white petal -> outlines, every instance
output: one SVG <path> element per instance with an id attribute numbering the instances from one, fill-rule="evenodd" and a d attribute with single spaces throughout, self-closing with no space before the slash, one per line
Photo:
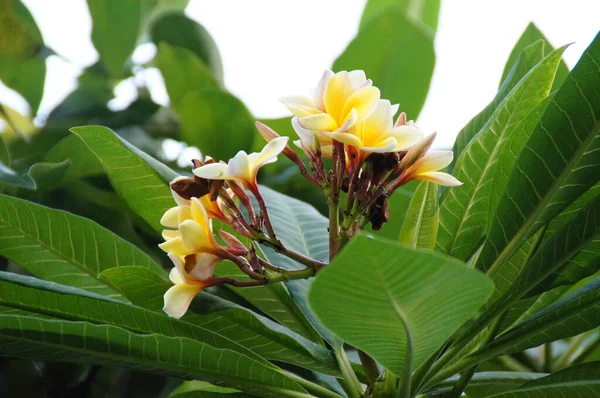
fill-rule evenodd
<path id="1" fill-rule="evenodd" d="M 302 142 L 304 143 L 305 147 L 309 148 L 313 148 L 313 139 L 314 131 L 304 128 L 297 117 L 293 117 L 291 122 L 292 126 Z"/>
<path id="2" fill-rule="evenodd" d="M 396 147 L 393 149 L 396 151 L 406 150 L 411 147 L 418 143 L 423 137 L 422 131 L 415 126 L 404 125 L 394 128 L 387 133 L 396 139 L 397 143 Z"/>
<path id="3" fill-rule="evenodd" d="M 290 137 L 279 137 L 272 140 L 262 149 L 260 153 L 256 154 L 251 154 L 250 161 L 250 167 L 255 173 L 262 165 L 270 163 L 276 161 L 277 157 L 285 148 Z"/>
<path id="4" fill-rule="evenodd" d="M 177 206 L 167 210 L 163 215 L 160 221 L 161 225 L 162 225 L 168 228 L 177 228 L 178 224 L 179 214 L 180 208 L 181 207 Z"/>
<path id="5" fill-rule="evenodd" d="M 382 153 L 393 152 L 397 144 L 396 139 L 392 137 L 388 137 L 388 138 L 379 142 L 377 146 L 366 147 L 362 147 L 361 150 L 365 152 Z"/>
<path id="6" fill-rule="evenodd" d="M 171 260 L 175 267 L 170 270 L 169 278 L 173 284 L 188 284 L 192 282 L 188 275 L 185 269 L 185 265 L 181 257 L 175 255 L 169 252 L 168 256 Z"/>
<path id="7" fill-rule="evenodd" d="M 354 146 L 358 148 L 362 148 L 363 144 L 359 138 L 354 135 L 349 133 L 333 132 L 331 133 L 323 133 L 335 140 L 344 144 Z"/>
<path id="8" fill-rule="evenodd" d="M 212 248 L 212 243 L 209 236 L 206 234 L 206 230 L 198 223 L 192 220 L 186 220 L 180 224 L 179 229 L 181 233 L 181 238 L 183 243 L 190 251 L 194 252 L 198 252 L 204 250 L 208 248 Z"/>
<path id="9" fill-rule="evenodd" d="M 348 75 L 354 89 L 357 89 L 365 85 L 367 82 L 366 76 L 364 71 L 362 70 L 355 70 L 349 72 Z"/>
<path id="10" fill-rule="evenodd" d="M 196 176 L 207 179 L 219 180 L 223 180 L 228 178 L 227 171 L 227 165 L 220 163 L 211 163 L 213 164 L 208 164 L 200 167 L 193 170 L 193 172 Z"/>
<path id="11" fill-rule="evenodd" d="M 250 177 L 250 163 L 247 155 L 245 151 L 239 151 L 234 158 L 230 159 L 230 160 L 227 166 L 227 173 L 226 173 L 229 178 L 233 178 L 241 180 L 248 180 Z"/>
<path id="12" fill-rule="evenodd" d="M 193 299 L 200 291 L 203 287 L 192 285 L 178 284 L 171 287 L 164 295 L 164 304 L 163 311 L 171 317 L 179 319 L 186 313 Z"/>
<path id="13" fill-rule="evenodd" d="M 289 96 L 281 98 L 280 97 L 280 101 L 296 116 L 302 117 L 314 114 L 319 112 L 319 110 L 311 98 L 303 96 Z"/>
<path id="14" fill-rule="evenodd" d="M 198 280 L 204 280 L 212 276 L 214 271 L 215 267 L 220 260 L 220 258 L 212 254 L 208 253 L 198 253 L 195 257 L 196 262 L 194 266 L 190 272 L 191 275 Z"/>
<path id="15" fill-rule="evenodd" d="M 443 172 L 429 172 L 427 173 L 420 174 L 417 176 L 415 176 L 415 179 L 424 180 L 430 181 L 441 185 L 448 186 L 459 186 L 464 184 L 451 175 Z"/>
<path id="16" fill-rule="evenodd" d="M 313 98 L 315 107 L 324 113 L 325 111 L 324 99 L 326 87 L 330 80 L 334 75 L 333 71 L 326 69 L 323 74 L 316 88 L 313 93 Z"/>
<path id="17" fill-rule="evenodd" d="M 324 131 L 332 131 L 337 130 L 338 126 L 337 122 L 327 113 L 318 114 L 304 117 L 300 118 L 300 123 L 306 128 L 311 130 Z"/>
<path id="18" fill-rule="evenodd" d="M 445 168 L 452 162 L 453 156 L 453 151 L 429 151 L 414 165 L 418 166 L 416 173 L 417 174 L 439 171 Z"/>

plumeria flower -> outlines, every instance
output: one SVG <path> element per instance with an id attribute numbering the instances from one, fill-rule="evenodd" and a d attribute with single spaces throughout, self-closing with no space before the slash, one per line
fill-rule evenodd
<path id="1" fill-rule="evenodd" d="M 171 281 L 174 285 L 168 289 L 164 296 L 164 304 L 163 311 L 173 318 L 181 318 L 187 311 L 193 299 L 199 292 L 208 287 L 214 285 L 215 280 L 206 272 L 202 275 L 198 276 L 190 273 L 186 270 L 187 266 L 181 258 L 173 253 L 168 254 L 175 266 L 171 271 L 169 277 Z"/>
<path id="2" fill-rule="evenodd" d="M 263 165 L 275 162 L 278 156 L 286 147 L 288 141 L 288 137 L 279 137 L 268 142 L 261 152 L 248 154 L 244 151 L 239 151 L 234 158 L 230 159 L 228 164 L 220 163 L 207 164 L 193 170 L 194 174 L 199 177 L 211 180 L 229 180 L 238 181 L 253 190 L 257 185 L 256 178 L 258 171 Z"/>
<path id="3" fill-rule="evenodd" d="M 415 180 L 425 180 L 446 186 L 459 186 L 463 184 L 452 175 L 438 171 L 445 168 L 452 162 L 453 156 L 453 151 L 428 151 L 425 155 L 418 160 L 405 171 L 401 177 L 404 181 Z"/>
<path id="4" fill-rule="evenodd" d="M 404 151 L 417 143 L 422 139 L 423 135 L 420 129 L 411 122 L 394 127 L 393 118 L 398 109 L 398 105 L 393 105 L 387 100 L 379 100 L 376 109 L 367 119 L 357 123 L 346 132 L 323 133 L 335 140 L 356 148 L 360 154 L 359 164 L 372 153 L 380 153 Z"/>
<path id="5" fill-rule="evenodd" d="M 291 96 L 280 99 L 295 116 L 292 122 L 304 147 L 313 148 L 314 133 L 323 147 L 330 145 L 330 141 L 320 133 L 324 132 L 345 131 L 357 122 L 365 119 L 374 111 L 380 96 L 380 92 L 378 88 L 372 86 L 372 82 L 366 79 L 364 71 L 358 70 L 349 72 L 343 71 L 334 74 L 331 70 L 326 70 L 312 96 L 313 97 Z"/>
<path id="6" fill-rule="evenodd" d="M 161 220 L 162 225 L 171 229 L 163 230 L 163 236 L 166 241 L 158 246 L 168 254 L 175 266 L 170 275 L 170 279 L 175 285 L 165 295 L 165 312 L 174 317 L 181 317 L 186 310 L 193 297 L 201 290 L 210 285 L 212 275 L 217 264 L 221 261 L 224 250 L 215 240 L 212 233 L 212 226 L 206 210 L 198 198 L 185 199 L 175 197 L 179 205 L 166 211 Z"/>

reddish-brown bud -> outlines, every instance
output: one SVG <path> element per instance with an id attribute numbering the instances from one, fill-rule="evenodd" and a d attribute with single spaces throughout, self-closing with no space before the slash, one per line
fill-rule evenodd
<path id="1" fill-rule="evenodd" d="M 387 196 L 381 195 L 377 199 L 371 207 L 369 217 L 373 230 L 376 231 L 380 229 L 387 222 L 389 218 L 389 204 Z"/>
<path id="2" fill-rule="evenodd" d="M 196 177 L 191 177 L 187 178 L 182 178 L 178 179 L 170 184 L 170 188 L 180 196 L 185 199 L 189 200 L 193 197 L 200 198 L 209 193 L 210 190 L 209 185 L 209 181 L 207 180 Z"/>

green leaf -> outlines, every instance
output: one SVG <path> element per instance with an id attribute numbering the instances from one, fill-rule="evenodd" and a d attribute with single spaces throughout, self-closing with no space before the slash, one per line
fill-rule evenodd
<path id="1" fill-rule="evenodd" d="M 158 52 L 155 58 L 155 62 L 163 77 L 168 94 L 170 99 L 173 104 L 177 103 L 183 98 L 185 94 L 192 90 L 200 90 L 210 88 L 218 88 L 218 84 L 211 72 L 203 62 L 190 50 L 183 48 L 170 46 L 164 42 L 158 44 Z"/>
<path id="2" fill-rule="evenodd" d="M 180 101 L 172 105 L 181 118 L 181 138 L 189 144 L 198 147 L 203 154 L 209 155 L 218 160 L 227 160 L 235 155 L 240 150 L 247 150 L 251 148 L 255 133 L 254 121 L 250 113 L 242 102 L 236 97 L 222 90 L 209 88 L 190 91 L 182 97 Z"/>
<path id="3" fill-rule="evenodd" d="M 87 0 L 88 7 L 92 18 L 92 29 L 91 40 L 100 55 L 101 60 L 105 68 L 113 78 L 124 78 L 126 61 L 135 48 L 141 19 L 140 0 L 122 0 L 115 3 L 105 0 Z"/>
<path id="4" fill-rule="evenodd" d="M 267 359 L 290 363 L 312 370 L 329 374 L 338 375 L 337 363 L 330 352 L 268 319 L 232 303 L 206 293 L 200 293 L 192 304 L 188 313 L 181 320 L 211 330 L 239 343 Z M 171 285 L 154 272 L 142 267 L 120 267 L 107 270 L 99 276 L 129 299 L 132 303 L 154 311 L 162 311 L 164 293 Z"/>
<path id="5" fill-rule="evenodd" d="M 399 242 L 404 244 L 414 249 L 433 249 L 435 245 L 439 219 L 437 185 L 425 181 L 420 183 L 412 198 L 400 232 Z"/>
<path id="6" fill-rule="evenodd" d="M 76 216 L 67 212 L 48 208 L 23 200 L 2 195 L 0 211 L 0 254 L 24 268 L 35 276 L 62 284 L 74 286 L 109 297 L 117 298 L 123 300 L 122 296 L 96 279 L 102 271 L 113 267 L 136 265 L 157 271 L 162 269 L 150 257 L 132 245 L 88 219 Z"/>
<path id="7" fill-rule="evenodd" d="M 10 166 L 11 162 L 11 157 L 10 152 L 3 136 L 1 134 L 0 136 L 0 163 L 4 164 L 5 165 Z"/>
<path id="8" fill-rule="evenodd" d="M 108 128 L 99 126 L 72 127 L 71 131 L 76 134 L 99 159 L 114 189 L 126 201 L 133 211 L 139 215 L 159 234 L 165 228 L 159 223 L 164 212 L 175 205 L 169 187 L 161 177 L 142 159 L 136 154 L 132 152 L 126 144 Z"/>
<path id="9" fill-rule="evenodd" d="M 17 315 L 0 315 L 0 321 L 3 326 L 0 332 L 0 354 L 4 356 L 12 356 L 37 359 L 55 359 L 59 356 L 62 361 L 124 367 L 146 372 L 183 378 L 195 378 L 238 389 L 261 396 L 272 397 L 298 396 L 291 395 L 290 391 L 305 392 L 302 388 L 282 372 L 232 350 L 214 348 L 204 343 L 187 338 L 166 336 L 159 334 L 138 334 L 119 327 L 112 326 Z"/>
<path id="10" fill-rule="evenodd" d="M 598 36 L 584 53 L 580 61 L 553 98 L 520 154 L 504 194 L 500 201 L 486 241 L 477 262 L 478 268 L 486 270 L 490 274 L 496 273 L 506 260 L 535 232 L 598 181 L 600 165 L 597 161 L 597 152 L 600 148 L 600 92 L 598 88 L 600 80 L 600 39 Z"/>
<path id="11" fill-rule="evenodd" d="M 203 342 L 215 348 L 225 348 L 237 351 L 258 361 L 264 361 L 261 357 L 230 338 L 210 329 L 180 321 L 142 308 L 111 300 L 76 289 L 30 277 L 0 271 L 0 302 L 3 306 L 71 321 L 84 321 L 92 323 L 118 326 L 140 334 L 158 334 L 174 337 L 181 337 Z"/>
<path id="12" fill-rule="evenodd" d="M 532 44 L 541 40 L 544 44 L 545 51 L 543 55 L 547 56 L 553 49 L 551 45 L 547 39 L 534 23 L 530 22 L 513 48 L 510 54 L 502 75 L 501 82 L 505 81 L 509 74 L 512 66 L 516 61 L 522 51 Z M 558 67 L 554 83 L 551 90 L 554 91 L 559 88 L 569 73 L 568 68 L 563 60 L 561 60 Z"/>
<path id="13" fill-rule="evenodd" d="M 449 170 L 453 170 L 455 162 L 470 142 L 482 129 L 487 127 L 488 121 L 496 111 L 505 98 L 529 71 L 545 57 L 545 46 L 543 41 L 537 41 L 524 49 L 514 62 L 507 77 L 503 80 L 498 92 L 494 98 L 481 112 L 471 119 L 463 129 L 459 133 L 453 147 L 453 151 L 455 156 L 453 164 L 450 165 Z"/>
<path id="14" fill-rule="evenodd" d="M 46 72 L 45 57 L 41 50 L 44 45 L 42 36 L 31 14 L 25 5 L 19 0 L 0 0 L 0 8 L 2 12 L 2 17 L 0 21 L 0 80 L 8 87 L 21 94 L 31 107 L 32 113 L 36 113 L 42 98 Z"/>
<path id="15" fill-rule="evenodd" d="M 545 236 L 548 237 L 557 231 L 560 227 L 566 223 L 575 215 L 579 212 L 593 200 L 600 195 L 600 183 L 597 183 L 586 191 L 559 214 L 551 220 L 545 232 Z"/>
<path id="16" fill-rule="evenodd" d="M 341 55 L 336 59 L 333 65 L 334 71 L 362 69 L 380 90 L 382 98 L 387 98 L 393 103 L 400 103 L 402 111 L 406 112 L 410 119 L 416 119 L 423 105 L 428 92 L 435 62 L 435 57 L 432 37 L 421 24 L 417 24 L 407 17 L 404 11 L 397 4 L 391 4 L 375 16 L 369 19 L 368 23 L 363 27 Z"/>
<path id="17" fill-rule="evenodd" d="M 587 206 L 567 224 L 563 225 L 559 230 L 544 242 L 527 263 L 514 282 L 505 293 L 485 310 L 463 336 L 472 336 L 475 330 L 481 330 L 498 316 L 507 310 L 567 261 L 591 240 L 596 239 L 600 233 L 600 197 Z"/>
<path id="18" fill-rule="evenodd" d="M 530 382 L 523 385 L 518 389 L 489 396 L 489 398 L 555 398 L 576 397 L 578 398 L 591 397 L 600 395 L 600 363 L 596 362 L 573 366 L 539 379 Z"/>
<path id="19" fill-rule="evenodd" d="M 193 381 L 185 381 L 171 393 L 170 397 L 186 398 L 195 397 L 212 396 L 203 394 L 201 392 L 211 393 L 218 397 L 222 394 L 232 394 L 240 391 L 234 389 L 223 387 L 215 386 L 209 383 L 202 381 L 191 380 Z M 231 398 L 231 395 L 227 396 Z"/>
<path id="20" fill-rule="evenodd" d="M 402 9 L 411 20 L 422 23 L 431 29 L 432 36 L 437 29 L 440 5 L 440 0 L 369 0 L 365 6 L 360 23 L 360 29 L 364 28 L 370 21 L 373 17 L 378 15 L 382 12 L 391 4 L 395 4 Z"/>
<path id="21" fill-rule="evenodd" d="M 357 235 L 338 255 L 331 264 L 318 274 L 309 293 L 309 301 L 312 309 L 326 326 L 348 343 L 370 355 L 382 365 L 397 375 L 402 373 L 407 346 L 407 338 L 402 321 L 398 314 L 402 313 L 408 327 L 412 332 L 414 348 L 413 365 L 415 369 L 441 347 L 448 338 L 466 321 L 470 318 L 485 301 L 493 287 L 491 280 L 454 259 L 434 252 L 415 251 L 390 242 L 386 242 L 363 235 Z"/>
<path id="22" fill-rule="evenodd" d="M 37 55 L 28 59 L 13 59 L 0 54 L 0 80 L 8 87 L 22 95 L 29 105 L 33 114 L 37 112 L 43 96 L 46 73 L 46 66 L 45 59 Z"/>
<path id="23" fill-rule="evenodd" d="M 497 169 L 500 165 L 499 160 L 506 149 L 505 143 L 511 135 L 516 134 L 519 126 L 549 93 L 557 67 L 565 47 L 553 52 L 535 67 L 515 86 L 498 107 L 484 128 L 473 138 L 460 156 L 452 172 L 464 185 L 452 187 L 440 207 L 440 227 L 437 239 L 437 249 L 463 260 L 467 259 L 477 247 L 484 235 L 488 218 L 489 200 L 493 185 L 500 191 L 504 190 L 494 178 Z M 509 165 L 505 162 L 501 166 L 505 169 Z M 512 171 L 504 169 L 506 174 Z"/>
<path id="24" fill-rule="evenodd" d="M 47 152 L 44 158 L 44 162 L 59 162 L 67 160 L 72 164 L 66 171 L 63 177 L 63 181 L 67 181 L 95 175 L 101 175 L 105 173 L 102 165 L 99 160 L 80 138 L 73 135 L 69 135 L 61 140 Z"/>
<path id="25" fill-rule="evenodd" d="M 69 169 L 71 164 L 69 160 L 65 160 L 59 163 L 53 163 L 47 162 L 41 163 L 37 163 L 26 169 L 20 172 L 15 172 L 0 163 L 0 183 L 30 190 L 36 190 L 38 191 L 46 189 L 55 185 L 62 181 Z"/>
<path id="26" fill-rule="evenodd" d="M 512 390 L 519 387 L 525 383 L 547 376 L 547 374 L 543 373 L 517 372 L 493 371 L 495 372 L 481 372 L 474 375 L 467 387 L 465 393 L 468 398 L 481 398 L 504 391 Z M 454 376 L 438 384 L 432 389 L 427 391 L 429 395 L 446 393 L 452 390 L 460 376 Z"/>
<path id="27" fill-rule="evenodd" d="M 154 23 L 151 28 L 151 33 L 152 41 L 157 45 L 164 42 L 174 47 L 182 47 L 188 49 L 198 56 L 211 71 L 216 81 L 223 85 L 223 68 L 221 58 L 215 42 L 205 28 L 193 20 L 178 12 L 171 12 L 163 16 Z"/>

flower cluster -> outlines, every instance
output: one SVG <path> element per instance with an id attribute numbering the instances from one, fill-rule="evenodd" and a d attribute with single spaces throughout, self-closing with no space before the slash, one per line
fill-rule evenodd
<path id="1" fill-rule="evenodd" d="M 291 122 L 299 138 L 294 144 L 303 150 L 310 166 L 288 145 L 288 137 L 281 137 L 266 125 L 257 122 L 257 129 L 268 142 L 261 152 L 248 154 L 242 150 L 226 163 L 207 157 L 202 161 L 194 160 L 193 177 L 179 177 L 170 184 L 177 206 L 167 211 L 160 222 L 167 228 L 163 233 L 165 242 L 160 245 L 175 265 L 169 277 L 174 285 L 166 292 L 164 311 L 177 319 L 186 312 L 195 295 L 205 288 L 224 283 L 236 286 L 252 286 L 313 276 L 325 264 L 287 248 L 277 237 L 257 181 L 259 168 L 277 160 L 277 156 L 282 153 L 296 164 L 304 177 L 327 195 L 330 206 L 330 256 L 334 255 L 341 244 L 370 222 L 376 231 L 388 220 L 388 197 L 400 186 L 412 180 L 427 180 L 441 185 L 454 186 L 462 184 L 450 175 L 440 171 L 452 163 L 452 151 L 430 151 L 435 134 L 425 137 L 419 128 L 402 113 L 393 121 L 399 107 L 381 98 L 380 90 L 360 71 L 334 73 L 328 70 L 323 75 L 311 97 L 295 96 L 287 97 L 281 100 L 294 115 Z M 305 269 L 290 271 L 275 266 L 258 255 L 255 244 L 265 245 L 304 265 Z M 223 260 L 233 261 L 248 277 L 249 281 L 213 276 L 217 264 Z M 213 235 L 212 224 L 213 218 L 229 225 L 235 234 L 250 241 L 249 248 L 233 235 L 219 230 L 221 245 Z M 340 215 L 338 204 L 341 192 L 346 193 L 346 207 Z"/>

